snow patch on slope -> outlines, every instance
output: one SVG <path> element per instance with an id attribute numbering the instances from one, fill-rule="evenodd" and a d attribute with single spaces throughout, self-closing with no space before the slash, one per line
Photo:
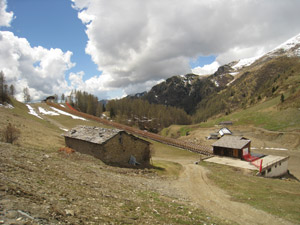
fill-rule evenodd
<path id="1" fill-rule="evenodd" d="M 29 110 L 29 112 L 28 113 L 41 119 L 44 119 L 38 115 L 32 107 L 28 104 L 26 104 L 26 105 Z"/>
<path id="2" fill-rule="evenodd" d="M 0 107 L 2 107 L 11 109 L 15 108 L 10 104 L 3 104 L 5 105 L 1 104 L 0 103 Z"/>
<path id="3" fill-rule="evenodd" d="M 44 115 L 58 116 L 59 114 L 53 111 L 48 111 L 41 107 L 38 108 L 40 113 Z"/>
<path id="4" fill-rule="evenodd" d="M 63 111 L 55 108 L 53 107 L 50 108 L 52 109 L 60 114 L 68 116 L 70 116 L 74 119 L 86 120 L 87 119 L 77 116 L 73 115 L 69 113 Z"/>
<path id="5" fill-rule="evenodd" d="M 219 87 L 220 86 L 218 82 L 215 80 L 214 83 L 216 87 Z"/>

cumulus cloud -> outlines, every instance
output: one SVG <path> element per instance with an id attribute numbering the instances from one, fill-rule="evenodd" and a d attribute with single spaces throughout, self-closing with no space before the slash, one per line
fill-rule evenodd
<path id="1" fill-rule="evenodd" d="M 13 18 L 13 12 L 8 12 L 6 11 L 7 7 L 7 1 L 5 0 L 0 0 L 0 27 L 3 26 L 9 27 L 11 22 Z"/>
<path id="2" fill-rule="evenodd" d="M 72 0 L 75 8 L 79 11 L 78 16 L 86 26 L 86 30 L 89 40 L 86 47 L 86 53 L 90 54 L 93 60 L 105 75 L 105 79 L 101 81 L 105 87 L 122 87 L 129 91 L 135 84 L 139 86 L 150 80 L 155 81 L 174 75 L 187 73 L 191 71 L 189 64 L 190 59 L 213 54 L 218 56 L 216 63 L 196 70 L 206 70 L 218 64 L 223 64 L 244 57 L 250 57 L 269 50 L 290 37 L 300 32 L 300 15 L 297 11 L 300 7 L 300 1 L 289 0 L 283 1 L 265 0 L 261 1 L 231 0 L 226 1 L 220 0 L 175 0 L 143 1 L 137 0 L 121 1 L 113 0 L 109 1 L 101 0 Z"/>
<path id="3" fill-rule="evenodd" d="M 300 7 L 300 1 L 290 0 L 281 1 L 277 0 L 257 0 L 253 1 L 245 0 L 156 0 L 150 1 L 130 0 L 126 1 L 112 0 L 72 0 L 74 9 L 78 11 L 78 17 L 85 25 L 88 38 L 85 51 L 97 65 L 102 74 L 86 79 L 84 71 L 67 73 L 75 64 L 71 62 L 72 51 L 64 52 L 60 49 L 47 49 L 40 46 L 32 48 L 26 39 L 17 37 L 13 33 L 6 31 L 0 31 L 0 69 L 4 72 L 8 82 L 16 84 L 19 99 L 21 99 L 21 92 L 24 87 L 28 86 L 32 96 L 37 100 L 47 95 L 65 93 L 75 88 L 87 91 L 96 95 L 100 98 L 112 97 L 109 93 L 120 94 L 131 94 L 147 90 L 158 82 L 171 76 L 189 73 L 204 74 L 214 72 L 218 66 L 234 60 L 256 56 L 270 50 L 300 32 L 300 15 L 297 11 Z M 0 0 L 0 26 L 9 26 L 13 18 L 13 12 L 7 12 L 7 0 Z M 194 68 L 190 68 L 190 61 L 199 57 L 215 55 L 217 60 L 209 65 Z M 70 81 L 68 85 L 66 78 Z"/>
<path id="4" fill-rule="evenodd" d="M 57 93 L 61 93 L 70 89 L 65 78 L 65 72 L 74 66 L 75 64 L 71 62 L 72 51 L 63 52 L 61 49 L 47 49 L 40 46 L 36 47 L 31 47 L 28 41 L 24 38 L 20 38 L 8 31 L 0 31 L 0 69 L 4 72 L 7 82 L 15 84 L 17 91 L 17 99 L 22 100 L 22 91 L 24 87 L 28 87 L 33 100 L 39 100 L 43 97 Z"/>
<path id="5" fill-rule="evenodd" d="M 214 62 L 210 64 L 205 65 L 201 67 L 199 66 L 192 69 L 192 71 L 194 74 L 201 75 L 207 75 L 212 74 L 217 71 L 220 65 L 216 60 L 215 62 Z"/>

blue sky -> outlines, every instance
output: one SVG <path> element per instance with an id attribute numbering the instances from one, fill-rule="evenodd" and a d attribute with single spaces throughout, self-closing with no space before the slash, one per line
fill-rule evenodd
<path id="1" fill-rule="evenodd" d="M 2 28 L 2 30 L 8 30 L 13 32 L 17 37 L 24 37 L 28 40 L 32 47 L 38 46 L 42 46 L 49 49 L 52 48 L 59 48 L 64 51 L 69 51 L 73 52 L 71 60 L 76 63 L 76 66 L 70 69 L 69 72 L 85 71 L 84 81 L 92 76 L 102 74 L 97 69 L 97 65 L 91 60 L 91 56 L 85 53 L 85 48 L 88 38 L 85 32 L 85 26 L 77 16 L 77 11 L 71 7 L 71 1 L 67 0 L 8 0 L 8 11 L 13 11 L 15 18 L 12 22 L 10 28 Z"/>
<path id="2" fill-rule="evenodd" d="M 115 0 L 0 0 L 0 68 L 4 72 L 8 82 L 17 83 L 17 98 L 21 98 L 22 88 L 28 87 L 34 100 L 38 100 L 55 93 L 59 95 L 63 93 L 67 94 L 74 89 L 84 90 L 101 98 L 113 98 L 145 91 L 160 82 L 174 75 L 184 75 L 192 72 L 200 75 L 211 74 L 217 70 L 219 66 L 236 60 L 257 56 L 270 50 L 300 32 L 300 15 L 298 11 L 300 7 L 300 1 L 288 0 L 283 1 L 263 0 L 259 1 L 235 0 L 198 0 L 171 0 L 151 1 L 132 0 L 128 1 Z"/>
<path id="3" fill-rule="evenodd" d="M 208 56 L 200 56 L 195 60 L 191 59 L 190 64 L 191 68 L 194 68 L 198 66 L 203 67 L 205 65 L 211 64 L 212 63 L 216 60 L 216 56 L 212 55 Z"/>

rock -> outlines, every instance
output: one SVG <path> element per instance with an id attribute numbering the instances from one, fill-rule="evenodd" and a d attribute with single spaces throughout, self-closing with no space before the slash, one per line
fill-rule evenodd
<path id="1" fill-rule="evenodd" d="M 74 210 L 72 210 L 66 209 L 65 212 L 67 216 L 74 216 L 75 214 Z"/>

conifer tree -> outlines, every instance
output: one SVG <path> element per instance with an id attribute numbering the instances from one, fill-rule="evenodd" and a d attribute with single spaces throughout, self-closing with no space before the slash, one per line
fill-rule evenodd
<path id="1" fill-rule="evenodd" d="M 9 95 L 12 97 L 14 97 L 15 93 L 15 88 L 13 84 L 11 84 L 9 88 Z"/>

